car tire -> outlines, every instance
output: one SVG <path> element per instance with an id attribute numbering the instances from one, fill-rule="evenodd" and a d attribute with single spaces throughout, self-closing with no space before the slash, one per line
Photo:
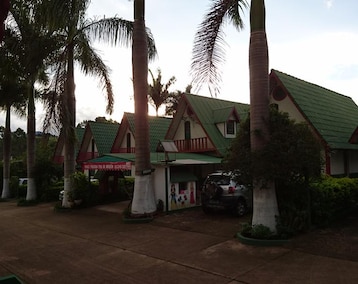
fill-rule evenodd
<path id="1" fill-rule="evenodd" d="M 240 217 L 244 215 L 247 211 L 247 206 L 245 200 L 241 199 L 239 199 L 233 209 L 234 216 L 235 215 Z"/>

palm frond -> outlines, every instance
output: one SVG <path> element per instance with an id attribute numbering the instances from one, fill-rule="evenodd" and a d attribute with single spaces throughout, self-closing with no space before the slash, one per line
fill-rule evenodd
<path id="1" fill-rule="evenodd" d="M 231 21 L 238 30 L 243 29 L 243 23 L 240 14 L 247 5 L 246 0 L 215 0 L 201 23 L 195 36 L 194 43 L 191 67 L 191 74 L 193 78 L 192 83 L 196 85 L 196 90 L 199 91 L 203 84 L 208 84 L 209 89 L 211 96 L 216 96 L 220 91 L 221 76 L 220 65 L 224 62 L 225 54 L 225 47 L 226 43 L 224 39 L 224 34 L 221 27 L 228 21 Z"/>
<path id="2" fill-rule="evenodd" d="M 133 22 L 117 17 L 111 17 L 113 18 L 92 19 L 84 22 L 82 27 L 79 31 L 86 33 L 88 37 L 92 40 L 97 40 L 100 42 L 110 43 L 113 46 L 118 45 L 126 47 L 130 47 L 132 43 L 133 29 Z M 150 60 L 154 60 L 157 56 L 157 50 L 155 44 L 154 38 L 149 28 L 146 28 L 147 37 L 148 45 L 148 56 Z"/>
<path id="3" fill-rule="evenodd" d="M 88 40 L 85 34 L 82 34 L 81 37 L 78 37 L 75 58 L 79 64 L 81 69 L 85 75 L 92 75 L 99 78 L 100 81 L 99 84 L 106 93 L 106 98 L 107 102 L 106 111 L 109 114 L 111 114 L 113 110 L 114 98 L 112 87 L 109 74 L 110 70 L 106 65 L 101 58 L 96 52 L 90 45 Z"/>
<path id="4" fill-rule="evenodd" d="M 131 45 L 132 41 L 133 27 L 133 23 L 124 19 L 116 17 L 110 18 L 104 18 L 99 20 L 93 19 L 86 21 L 81 29 L 89 38 L 103 42 L 109 43 L 113 45 L 121 45 L 127 47 Z"/>

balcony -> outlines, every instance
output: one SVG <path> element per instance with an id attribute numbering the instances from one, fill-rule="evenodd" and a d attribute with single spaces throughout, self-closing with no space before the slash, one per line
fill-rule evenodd
<path id="1" fill-rule="evenodd" d="M 116 149 L 112 152 L 115 153 L 135 153 L 135 147 L 131 147 L 129 148 L 122 148 Z"/>
<path id="2" fill-rule="evenodd" d="M 208 147 L 208 138 L 206 137 L 202 137 L 200 138 L 196 138 L 188 140 L 174 140 L 174 142 L 179 152 L 208 152 L 213 151 L 216 149 L 212 147 Z"/>

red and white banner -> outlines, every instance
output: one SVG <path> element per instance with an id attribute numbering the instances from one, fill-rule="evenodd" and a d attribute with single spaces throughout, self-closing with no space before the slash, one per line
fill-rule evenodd
<path id="1" fill-rule="evenodd" d="M 82 164 L 82 169 L 85 170 L 97 170 L 110 171 L 114 171 L 131 170 L 132 164 L 131 162 L 92 162 L 94 163 L 88 162 L 86 162 Z"/>

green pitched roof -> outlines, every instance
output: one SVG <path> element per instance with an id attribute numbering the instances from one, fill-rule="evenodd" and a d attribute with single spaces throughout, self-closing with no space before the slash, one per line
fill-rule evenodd
<path id="1" fill-rule="evenodd" d="M 89 122 L 88 125 L 90 127 L 93 137 L 94 140 L 96 144 L 99 155 L 110 152 L 119 127 L 119 123 L 107 123 L 93 122 Z"/>
<path id="2" fill-rule="evenodd" d="M 189 94 L 184 94 L 187 100 L 193 110 L 200 121 L 204 129 L 212 141 L 219 152 L 223 155 L 226 151 L 230 144 L 232 139 L 224 137 L 219 130 L 216 125 L 216 123 L 226 121 L 233 108 L 235 108 L 241 122 L 247 118 L 249 111 L 249 105 L 240 103 L 213 98 Z"/>
<path id="3" fill-rule="evenodd" d="M 166 133 L 171 122 L 172 118 L 163 117 L 149 116 L 148 115 L 149 130 L 150 150 L 151 152 L 155 152 L 159 141 L 164 140 Z M 135 138 L 135 115 L 132 113 L 125 113 L 127 117 L 130 128 Z"/>
<path id="4" fill-rule="evenodd" d="M 298 107 L 304 115 L 329 146 L 331 149 L 358 149 L 358 145 L 349 144 L 349 139 L 356 128 L 358 124 L 358 107 L 351 98 L 316 85 L 272 69 L 271 76 L 276 75 L 282 83 Z"/>
<path id="5" fill-rule="evenodd" d="M 79 149 L 80 149 L 80 146 L 82 142 L 85 131 L 85 129 L 83 128 L 75 128 L 76 137 L 77 141 L 75 150 L 76 152 L 76 157 L 77 157 Z"/>

